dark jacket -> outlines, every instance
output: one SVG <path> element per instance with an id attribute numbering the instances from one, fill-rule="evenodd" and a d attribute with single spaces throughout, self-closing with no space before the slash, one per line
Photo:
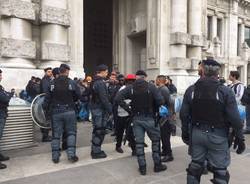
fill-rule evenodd
<path id="1" fill-rule="evenodd" d="M 224 109 L 225 119 L 227 120 L 226 124 L 227 122 L 229 126 L 224 128 L 227 129 L 231 127 L 235 130 L 237 135 L 242 138 L 242 132 L 243 124 L 240 118 L 235 97 L 232 90 L 230 88 L 223 85 L 218 86 L 218 93 L 219 99 L 222 104 L 224 104 L 225 110 Z M 194 85 L 192 85 L 186 90 L 183 101 L 180 113 L 180 117 L 182 124 L 182 131 L 184 134 L 188 134 L 190 130 L 189 129 L 189 128 L 192 123 L 191 111 L 192 103 L 192 95 L 194 91 Z M 197 81 L 202 80 L 206 80 L 206 78 L 202 78 Z M 220 82 L 215 79 L 214 80 L 219 83 Z"/>
<path id="2" fill-rule="evenodd" d="M 162 86 L 158 88 L 160 92 L 164 99 L 164 105 L 167 105 L 165 106 L 170 107 L 171 103 L 170 97 L 170 93 L 169 89 L 165 86 Z"/>
<path id="3" fill-rule="evenodd" d="M 12 96 L 11 97 L 11 93 L 5 91 L 3 87 L 0 84 L 0 118 L 6 118 L 7 116 L 7 107 L 9 106 L 9 102 Z"/>
<path id="4" fill-rule="evenodd" d="M 170 92 L 170 94 L 176 94 L 177 93 L 177 89 L 175 85 L 173 84 L 168 84 L 167 86 Z"/>
<path id="5" fill-rule="evenodd" d="M 47 93 L 49 91 L 50 87 L 50 83 L 52 79 L 49 77 L 45 75 L 42 79 L 41 82 L 41 93 Z"/>
<path id="6" fill-rule="evenodd" d="M 80 100 L 81 102 L 85 103 L 90 101 L 90 98 L 91 92 L 90 88 L 80 84 L 78 84 L 78 86 L 80 90 L 81 95 Z"/>
<path id="7" fill-rule="evenodd" d="M 93 109 L 98 109 L 96 108 L 102 109 L 107 112 L 110 113 L 112 113 L 112 105 L 110 101 L 109 96 L 108 89 L 105 82 L 103 78 L 99 76 L 95 76 L 91 85 L 91 95 L 92 95 L 90 107 Z"/>
<path id="8" fill-rule="evenodd" d="M 128 85 L 126 88 L 118 92 L 115 98 L 115 102 L 121 106 L 121 107 L 127 111 L 127 112 L 132 113 L 129 105 L 125 103 L 124 99 L 133 99 L 133 85 Z M 155 112 L 157 111 L 159 106 L 164 104 L 164 99 L 162 95 L 161 95 L 159 90 L 153 84 L 149 83 L 148 84 L 148 89 L 151 94 L 152 94 L 153 100 L 154 104 L 153 102 L 154 107 L 152 107 L 155 111 Z M 134 82 L 135 86 L 137 82 L 138 85 L 145 83 L 145 80 L 141 79 L 139 79 Z"/>
<path id="9" fill-rule="evenodd" d="M 39 84 L 30 80 L 27 85 L 26 88 L 26 89 L 28 96 L 29 96 L 33 99 L 34 98 L 39 94 L 41 93 L 41 88 Z"/>

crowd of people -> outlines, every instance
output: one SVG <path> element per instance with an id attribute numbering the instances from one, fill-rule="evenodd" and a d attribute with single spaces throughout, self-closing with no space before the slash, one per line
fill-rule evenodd
<path id="1" fill-rule="evenodd" d="M 148 82 L 146 72 L 140 69 L 134 74 L 124 75 L 114 71 L 109 75 L 109 68 L 105 65 L 99 65 L 93 78 L 88 76 L 84 79 L 69 79 L 70 66 L 62 64 L 57 68 L 46 68 L 44 77 L 40 79 L 33 76 L 22 93 L 24 99 L 31 102 L 38 94 L 45 93 L 43 108 L 46 116 L 51 118 L 52 141 L 51 145 L 52 151 L 52 161 L 56 164 L 60 162 L 60 151 L 66 150 L 69 161 L 73 163 L 79 161 L 76 152 L 76 126 L 77 120 L 90 121 L 90 113 L 93 127 L 91 146 L 91 159 L 100 159 L 108 157 L 102 147 L 105 136 L 111 130 L 116 138 L 115 150 L 119 153 L 123 153 L 122 142 L 127 142 L 131 148 L 132 156 L 137 156 L 140 175 L 146 175 L 147 168 L 144 150 L 146 132 L 152 143 L 152 156 L 154 163 L 154 172 L 161 172 L 168 168 L 162 162 L 169 162 L 174 160 L 171 145 L 170 137 L 176 134 L 176 114 L 172 95 L 178 92 L 169 76 L 158 75 L 154 81 Z M 187 183 L 198 184 L 205 169 L 213 173 L 214 177 L 211 181 L 215 184 L 225 184 L 229 182 L 229 173 L 227 169 L 230 162 L 230 147 L 233 143 L 237 153 L 241 154 L 245 149 L 243 130 L 243 123 L 236 105 L 242 103 L 247 106 L 250 102 L 250 96 L 242 83 L 238 81 L 239 77 L 239 72 L 231 70 L 229 78 L 233 83 L 228 87 L 224 85 L 225 81 L 219 77 L 220 64 L 214 60 L 208 59 L 200 62 L 198 70 L 200 78 L 195 84 L 190 86 L 185 92 L 180 114 L 183 142 L 189 146 L 189 153 L 192 160 L 187 169 Z M 1 136 L 7 114 L 7 108 L 11 95 L 2 88 L 0 92 L 0 112 Z M 48 129 L 41 129 L 43 136 L 42 141 L 46 142 L 51 140 Z M 0 154 L 0 162 L 10 159 Z M 3 169 L 7 166 L 1 163 L 0 168 Z M 250 132 L 246 128 L 245 133 Z M 59 145 L 63 142 L 62 147 Z"/>

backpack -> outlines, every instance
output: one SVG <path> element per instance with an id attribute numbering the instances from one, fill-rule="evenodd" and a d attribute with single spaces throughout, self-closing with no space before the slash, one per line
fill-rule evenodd
<path id="1" fill-rule="evenodd" d="M 241 101 L 243 105 L 249 105 L 250 103 L 250 85 L 248 85 L 244 90 L 243 97 L 242 95 Z"/>

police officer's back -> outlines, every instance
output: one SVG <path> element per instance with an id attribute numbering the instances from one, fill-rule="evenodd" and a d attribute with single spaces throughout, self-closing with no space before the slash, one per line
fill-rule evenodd
<path id="1" fill-rule="evenodd" d="M 159 126 L 155 121 L 155 112 L 159 109 L 157 108 L 165 102 L 162 96 L 159 92 L 154 84 L 149 83 L 145 80 L 147 75 L 144 71 L 140 70 L 136 72 L 137 79 L 133 85 L 128 86 L 119 93 L 117 94 L 116 98 L 116 102 L 123 108 L 131 114 L 132 114 L 133 118 L 132 125 L 133 123 L 133 129 L 136 141 L 136 150 L 138 161 L 139 166 L 139 170 L 142 175 L 146 175 L 146 163 L 144 151 L 144 142 L 145 133 L 146 131 L 152 142 L 152 150 L 153 154 L 152 154 L 155 166 L 154 169 L 155 172 L 159 172 L 167 169 L 165 165 L 162 165 L 160 155 L 160 130 Z M 131 99 L 131 108 L 123 101 L 126 99 Z"/>
<path id="2" fill-rule="evenodd" d="M 216 184 L 227 184 L 229 181 L 229 175 L 227 168 L 230 162 L 230 151 L 228 141 L 228 135 L 230 126 L 235 130 L 236 134 L 234 145 L 236 146 L 238 155 L 245 150 L 244 138 L 242 132 L 242 125 L 237 107 L 236 101 L 233 93 L 231 89 L 220 84 L 218 80 L 218 75 L 220 68 L 220 64 L 213 60 L 204 60 L 202 63 L 205 77 L 200 78 L 196 83 L 188 88 L 185 93 L 180 115 L 182 123 L 182 138 L 184 142 L 190 146 L 190 151 L 192 159 L 187 170 L 187 184 L 196 184 L 200 183 L 200 178 L 202 174 L 205 160 L 207 159 L 210 170 L 214 173 L 214 177 L 211 181 Z"/>
<path id="3" fill-rule="evenodd" d="M 58 163 L 60 158 L 60 141 L 63 131 L 65 131 L 67 136 L 67 150 L 68 160 L 72 162 L 78 161 L 78 157 L 76 155 L 76 120 L 75 105 L 75 101 L 77 101 L 80 96 L 80 92 L 78 88 L 74 82 L 68 77 L 70 68 L 65 64 L 61 64 L 60 69 L 59 68 L 60 73 L 59 77 L 53 80 L 50 85 L 50 90 L 46 94 L 44 105 L 44 109 L 51 107 L 52 111 L 51 110 L 52 116 L 52 144 L 51 142 L 52 150 L 52 160 L 54 163 Z"/>

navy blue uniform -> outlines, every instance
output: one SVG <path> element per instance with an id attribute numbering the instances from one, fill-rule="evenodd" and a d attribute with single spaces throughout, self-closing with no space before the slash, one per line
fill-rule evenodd
<path id="1" fill-rule="evenodd" d="M 229 128 L 232 127 L 236 133 L 236 137 L 243 139 L 242 129 L 243 125 L 239 115 L 235 98 L 231 89 L 218 83 L 220 82 L 216 79 L 206 77 L 198 80 L 196 84 L 191 86 L 186 90 L 180 114 L 180 116 L 182 123 L 182 137 L 184 142 L 190 146 L 190 152 L 192 159 L 188 169 L 187 183 L 197 184 L 200 182 L 200 178 L 203 171 L 204 162 L 207 160 L 210 167 L 215 176 L 212 182 L 220 184 L 226 184 L 229 180 L 229 175 L 227 168 L 230 163 L 230 151 L 228 142 Z M 202 95 L 206 94 L 205 97 Z"/>
<path id="2" fill-rule="evenodd" d="M 48 92 L 46 94 L 44 105 L 44 110 L 50 106 L 52 110 L 51 112 L 52 114 L 52 141 L 51 145 L 52 149 L 52 159 L 57 160 L 60 156 L 60 140 L 64 131 L 67 136 L 67 154 L 69 159 L 75 156 L 76 152 L 76 121 L 75 102 L 79 99 L 81 94 L 79 89 L 74 82 L 74 81 L 65 76 L 60 76 L 54 80 L 50 83 L 50 87 Z"/>
<path id="3" fill-rule="evenodd" d="M 91 86 L 92 94 L 91 102 L 90 103 L 90 107 L 92 115 L 93 130 L 92 135 L 92 141 L 91 154 L 93 158 L 93 155 L 103 153 L 101 149 L 102 144 L 106 133 L 107 124 L 109 117 L 112 113 L 112 106 L 110 102 L 109 96 L 108 89 L 105 82 L 103 78 L 99 76 L 95 76 Z"/>
<path id="4" fill-rule="evenodd" d="M 152 142 L 152 155 L 155 165 L 161 165 L 160 150 L 160 129 L 159 125 L 155 122 L 155 113 L 160 105 L 164 104 L 164 100 L 158 89 L 154 85 L 149 83 L 142 79 L 137 79 L 133 85 L 129 85 L 118 93 L 115 100 L 119 105 L 133 116 L 132 125 L 136 143 L 136 150 L 138 162 L 140 168 L 146 168 L 146 163 L 144 151 L 144 144 L 145 133 L 146 131 Z M 124 100 L 126 99 L 131 99 L 131 108 Z"/>

